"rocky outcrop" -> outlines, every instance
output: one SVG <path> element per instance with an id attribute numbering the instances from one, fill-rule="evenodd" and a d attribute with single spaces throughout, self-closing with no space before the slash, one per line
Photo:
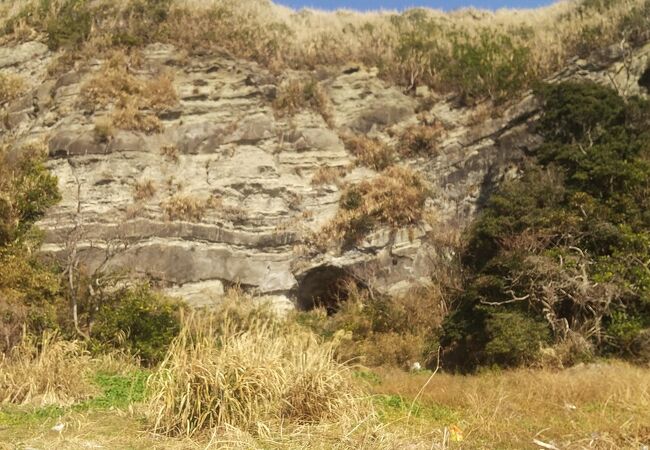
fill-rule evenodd
<path id="1" fill-rule="evenodd" d="M 522 159 L 540 143 L 533 129 L 539 106 L 532 95 L 526 95 L 495 116 L 485 107 L 461 108 L 450 98 L 436 99 L 411 96 L 379 79 L 375 70 L 356 66 L 320 77 L 330 103 L 331 117 L 328 121 L 311 109 L 279 117 L 271 106 L 283 79 L 306 74 L 273 74 L 253 63 L 221 57 L 186 58 L 172 46 L 157 44 L 145 48 L 138 75 L 145 77 L 164 70 L 172 74 L 179 105 L 156 113 L 165 130 L 153 134 L 115 129 L 110 138 L 99 139 L 94 126 L 108 111 L 81 103 L 81 89 L 103 63 L 95 60 L 83 68 L 57 76 L 48 75 L 47 67 L 55 58 L 42 43 L 30 42 L 0 51 L 0 69 L 20 75 L 33 87 L 21 98 L 5 107 L 4 140 L 18 143 L 45 137 L 50 154 L 49 167 L 58 177 L 63 199 L 39 225 L 45 232 L 43 252 L 64 258 L 74 248 L 89 272 L 126 271 L 154 279 L 171 292 L 182 295 L 195 304 L 203 304 L 222 295 L 226 286 L 236 283 L 278 302 L 291 300 L 304 307 L 336 291 L 339 279 L 350 274 L 380 290 L 395 291 L 431 277 L 431 260 L 439 255 L 438 232 L 464 227 L 496 183 L 515 174 Z M 421 173 L 433 187 L 427 205 L 441 226 L 423 224 L 415 229 L 374 231 L 354 249 L 321 253 L 305 247 L 305 237 L 315 233 L 336 214 L 342 186 L 375 176 L 374 170 L 354 166 L 354 160 L 339 137 L 342 132 L 362 133 L 394 143 L 402 129 L 422 121 L 440 124 L 444 130 L 435 154 L 400 161 Z M 589 60 L 576 60 L 553 79 L 586 78 L 612 84 L 626 94 L 648 93 L 643 82 L 650 46 L 632 51 L 614 50 Z M 200 217 L 186 218 L 170 214 L 166 206 L 174 197 L 205 204 Z M 316 185 L 311 180 L 320 169 L 348 168 L 340 182 Z M 149 185 L 148 196 L 137 196 L 138 185 Z"/>

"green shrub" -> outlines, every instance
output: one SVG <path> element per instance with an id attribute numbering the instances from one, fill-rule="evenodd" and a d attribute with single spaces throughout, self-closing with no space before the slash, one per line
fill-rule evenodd
<path id="1" fill-rule="evenodd" d="M 487 28 L 480 29 L 477 36 L 455 29 L 437 18 L 429 18 L 423 11 L 413 10 L 401 16 L 395 16 L 392 21 L 398 31 L 399 38 L 395 51 L 403 71 L 402 75 L 406 84 L 413 87 L 418 84 L 427 84 L 442 91 L 458 93 L 463 103 L 470 104 L 488 98 L 497 101 L 503 101 L 510 95 L 527 87 L 534 79 L 530 49 L 513 41 L 511 35 Z"/>
<path id="2" fill-rule="evenodd" d="M 155 292 L 147 285 L 142 285 L 120 291 L 111 296 L 104 304 L 96 316 L 92 329 L 91 337 L 101 346 L 107 346 L 127 349 L 133 354 L 139 356 L 145 364 L 151 365 L 160 361 L 164 356 L 170 343 L 178 333 L 180 329 L 180 303 Z"/>
<path id="3" fill-rule="evenodd" d="M 79 46 L 89 38 L 92 26 L 92 13 L 87 4 L 87 0 L 66 0 L 59 9 L 57 14 L 49 19 L 46 24 L 46 30 L 48 37 L 48 45 L 51 50 L 56 50 L 62 47 L 74 48 Z"/>
<path id="4" fill-rule="evenodd" d="M 428 338 L 432 330 L 439 328 L 444 314 L 444 303 L 441 292 L 432 287 L 415 289 L 398 296 L 372 295 L 367 290 L 351 287 L 348 291 L 347 299 L 342 300 L 336 311 L 329 316 L 324 309 L 317 309 L 312 311 L 297 313 L 296 321 L 326 339 L 330 339 L 343 333 L 348 341 L 337 350 L 337 357 L 342 361 L 359 361 L 366 366 L 393 366 L 407 368 L 415 362 L 424 362 L 436 352 Z"/>
<path id="5" fill-rule="evenodd" d="M 531 348 L 516 331 L 506 335 L 505 318 L 533 331 L 537 322 L 553 331 L 552 339 L 559 345 L 573 340 L 596 352 L 636 357 L 639 337 L 650 324 L 650 213 L 650 133 L 650 103 L 636 98 L 624 100 L 611 89 L 591 83 L 560 83 L 537 90 L 545 109 L 539 128 L 546 141 L 521 178 L 504 183 L 489 199 L 483 212 L 469 231 L 463 261 L 469 270 L 465 293 L 458 301 L 459 307 L 447 320 L 441 337 L 449 365 L 461 364 L 464 370 L 484 364 L 514 365 L 531 362 Z M 491 335 L 495 333 L 504 338 L 494 341 Z M 515 312 L 520 316 L 498 316 Z M 531 336 L 542 336 L 537 329 Z"/>
<path id="6" fill-rule="evenodd" d="M 444 320 L 440 343 L 444 349 L 443 358 L 445 367 L 454 370 L 469 371 L 481 366 L 492 366 L 511 367 L 534 362 L 538 359 L 540 349 L 549 343 L 550 334 L 548 325 L 538 318 L 536 319 L 521 311 L 482 306 L 469 300 Z"/>
<path id="7" fill-rule="evenodd" d="M 34 335 L 41 335 L 45 330 L 57 328 L 57 314 L 65 305 L 59 284 L 58 273 L 52 268 L 36 257 L 35 251 L 40 245 L 40 236 L 32 224 L 42 217 L 46 210 L 61 198 L 57 188 L 57 179 L 48 172 L 43 164 L 44 154 L 42 148 L 34 143 L 10 150 L 0 147 L 0 352 L 6 352 L 19 342 L 24 329 Z"/>
<path id="8" fill-rule="evenodd" d="M 459 33 L 452 42 L 452 53 L 447 66 L 442 69 L 442 83 L 447 84 L 461 94 L 462 102 L 470 104 L 484 98 L 489 98 L 498 102 L 505 100 L 508 96 L 525 88 L 531 79 L 529 72 L 530 60 L 530 50 L 525 47 L 516 45 L 510 36 L 487 30 L 483 30 L 477 39 Z"/>
<path id="9" fill-rule="evenodd" d="M 636 316 L 631 316 L 624 311 L 614 311 L 610 316 L 606 327 L 608 338 L 608 344 L 610 351 L 616 353 L 633 354 L 635 344 L 637 339 L 644 330 L 644 325 L 648 325 L 649 320 Z"/>
<path id="10" fill-rule="evenodd" d="M 33 223 L 42 217 L 48 207 L 53 205 L 60 200 L 56 177 L 50 174 L 44 166 L 44 149 L 36 144 L 27 144 L 9 153 L 8 149 L 0 149 L 0 247 L 5 246 L 18 240 L 31 230 Z"/>

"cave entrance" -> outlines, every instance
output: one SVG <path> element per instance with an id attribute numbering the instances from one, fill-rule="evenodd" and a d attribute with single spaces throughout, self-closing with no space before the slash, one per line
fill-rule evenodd
<path id="1" fill-rule="evenodd" d="M 325 307 L 329 315 L 336 312 L 340 303 L 347 300 L 350 283 L 359 284 L 354 279 L 349 272 L 341 268 L 333 266 L 321 266 L 308 271 L 304 276 L 298 287 L 297 297 L 299 309 L 305 311 L 311 310 L 317 307 Z"/>
<path id="2" fill-rule="evenodd" d="M 649 94 L 650 92 L 650 63 L 641 76 L 638 82 L 639 86 L 644 87 Z"/>

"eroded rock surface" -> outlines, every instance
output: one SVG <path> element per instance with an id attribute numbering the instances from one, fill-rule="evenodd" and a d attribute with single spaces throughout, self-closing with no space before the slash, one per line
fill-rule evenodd
<path id="1" fill-rule="evenodd" d="M 90 272 L 124 270 L 155 279 L 169 290 L 198 305 L 219 297 L 230 284 L 239 284 L 286 307 L 286 297 L 304 305 L 319 292 L 313 281 L 322 279 L 333 284 L 341 273 L 352 273 L 375 288 L 393 292 L 428 279 L 432 260 L 444 251 L 436 243 L 437 232 L 464 227 L 497 182 L 515 175 L 521 160 L 541 142 L 533 130 L 539 107 L 531 94 L 524 95 L 495 117 L 478 108 L 461 108 L 451 99 L 438 99 L 424 108 L 425 98 L 411 96 L 379 79 L 376 70 L 360 67 L 330 75 L 321 81 L 331 104 L 331 119 L 327 123 L 319 113 L 309 110 L 278 118 L 271 105 L 284 78 L 297 74 L 275 75 L 252 63 L 220 57 L 183 58 L 172 46 L 155 44 L 143 51 L 144 64 L 137 74 L 145 76 L 164 70 L 172 73 L 179 104 L 158 114 L 165 131 L 151 134 L 116 129 L 110 139 L 98 139 L 94 126 L 108 111 L 81 105 L 82 87 L 103 64 L 98 60 L 86 68 L 51 77 L 46 69 L 54 57 L 42 43 L 29 42 L 16 47 L 0 49 L 0 70 L 16 73 L 31 84 L 28 93 L 5 107 L 3 139 L 16 145 L 35 139 L 46 139 L 49 152 L 49 167 L 58 177 L 63 199 L 39 225 L 46 233 L 43 252 L 64 258 L 74 246 Z M 355 166 L 339 135 L 345 132 L 363 133 L 394 143 L 399 131 L 424 119 L 442 124 L 444 132 L 434 155 L 399 161 L 420 172 L 433 187 L 427 206 L 440 222 L 436 229 L 425 223 L 415 229 L 375 231 L 353 250 L 321 253 L 305 248 L 305 238 L 318 230 L 336 214 L 343 185 L 376 176 L 373 170 Z M 574 61 L 551 81 L 585 77 L 613 85 L 626 95 L 647 94 L 648 88 L 643 85 L 650 47 L 630 51 L 614 50 L 589 60 Z M 163 205 L 176 195 L 211 203 L 199 219 L 170 218 Z M 350 168 L 339 183 L 315 185 L 311 181 L 317 170 L 328 167 Z M 153 188 L 150 196 L 136 200 L 134 192 L 138 184 L 149 183 Z"/>

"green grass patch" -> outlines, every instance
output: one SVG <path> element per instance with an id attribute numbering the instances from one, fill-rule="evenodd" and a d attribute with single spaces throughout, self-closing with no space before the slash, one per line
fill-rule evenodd
<path id="1" fill-rule="evenodd" d="M 130 404 L 143 401 L 145 397 L 146 382 L 149 372 L 144 370 L 136 370 L 125 375 L 119 374 L 99 373 L 95 376 L 94 381 L 103 391 L 102 395 L 89 400 L 80 404 L 79 406 L 88 409 L 99 409 L 122 408 L 128 407 Z"/>
<path id="2" fill-rule="evenodd" d="M 149 372 L 145 370 L 138 370 L 125 374 L 97 373 L 92 381 L 103 391 L 101 395 L 68 407 L 52 405 L 41 407 L 5 404 L 0 406 L 0 429 L 7 427 L 30 427 L 37 426 L 45 422 L 54 420 L 70 412 L 102 411 L 102 410 L 127 408 L 131 404 L 143 401 L 145 397 L 146 382 Z"/>
<path id="3" fill-rule="evenodd" d="M 398 395 L 378 395 L 372 398 L 383 421 L 390 421 L 398 418 L 402 418 L 409 415 L 409 410 L 411 417 L 424 420 L 430 423 L 445 425 L 457 423 L 459 419 L 459 413 L 450 408 L 436 403 L 428 404 L 422 404 Z"/>
<path id="4" fill-rule="evenodd" d="M 370 385 L 376 386 L 381 384 L 381 379 L 379 375 L 374 372 L 370 370 L 364 369 L 360 369 L 352 372 L 354 378 L 362 381 Z"/>
<path id="5" fill-rule="evenodd" d="M 14 405 L 3 405 L 0 409 L 0 429 L 7 427 L 26 427 L 35 426 L 46 421 L 50 421 L 59 417 L 63 414 L 64 408 L 52 405 L 43 407 L 31 407 L 27 408 Z"/>

